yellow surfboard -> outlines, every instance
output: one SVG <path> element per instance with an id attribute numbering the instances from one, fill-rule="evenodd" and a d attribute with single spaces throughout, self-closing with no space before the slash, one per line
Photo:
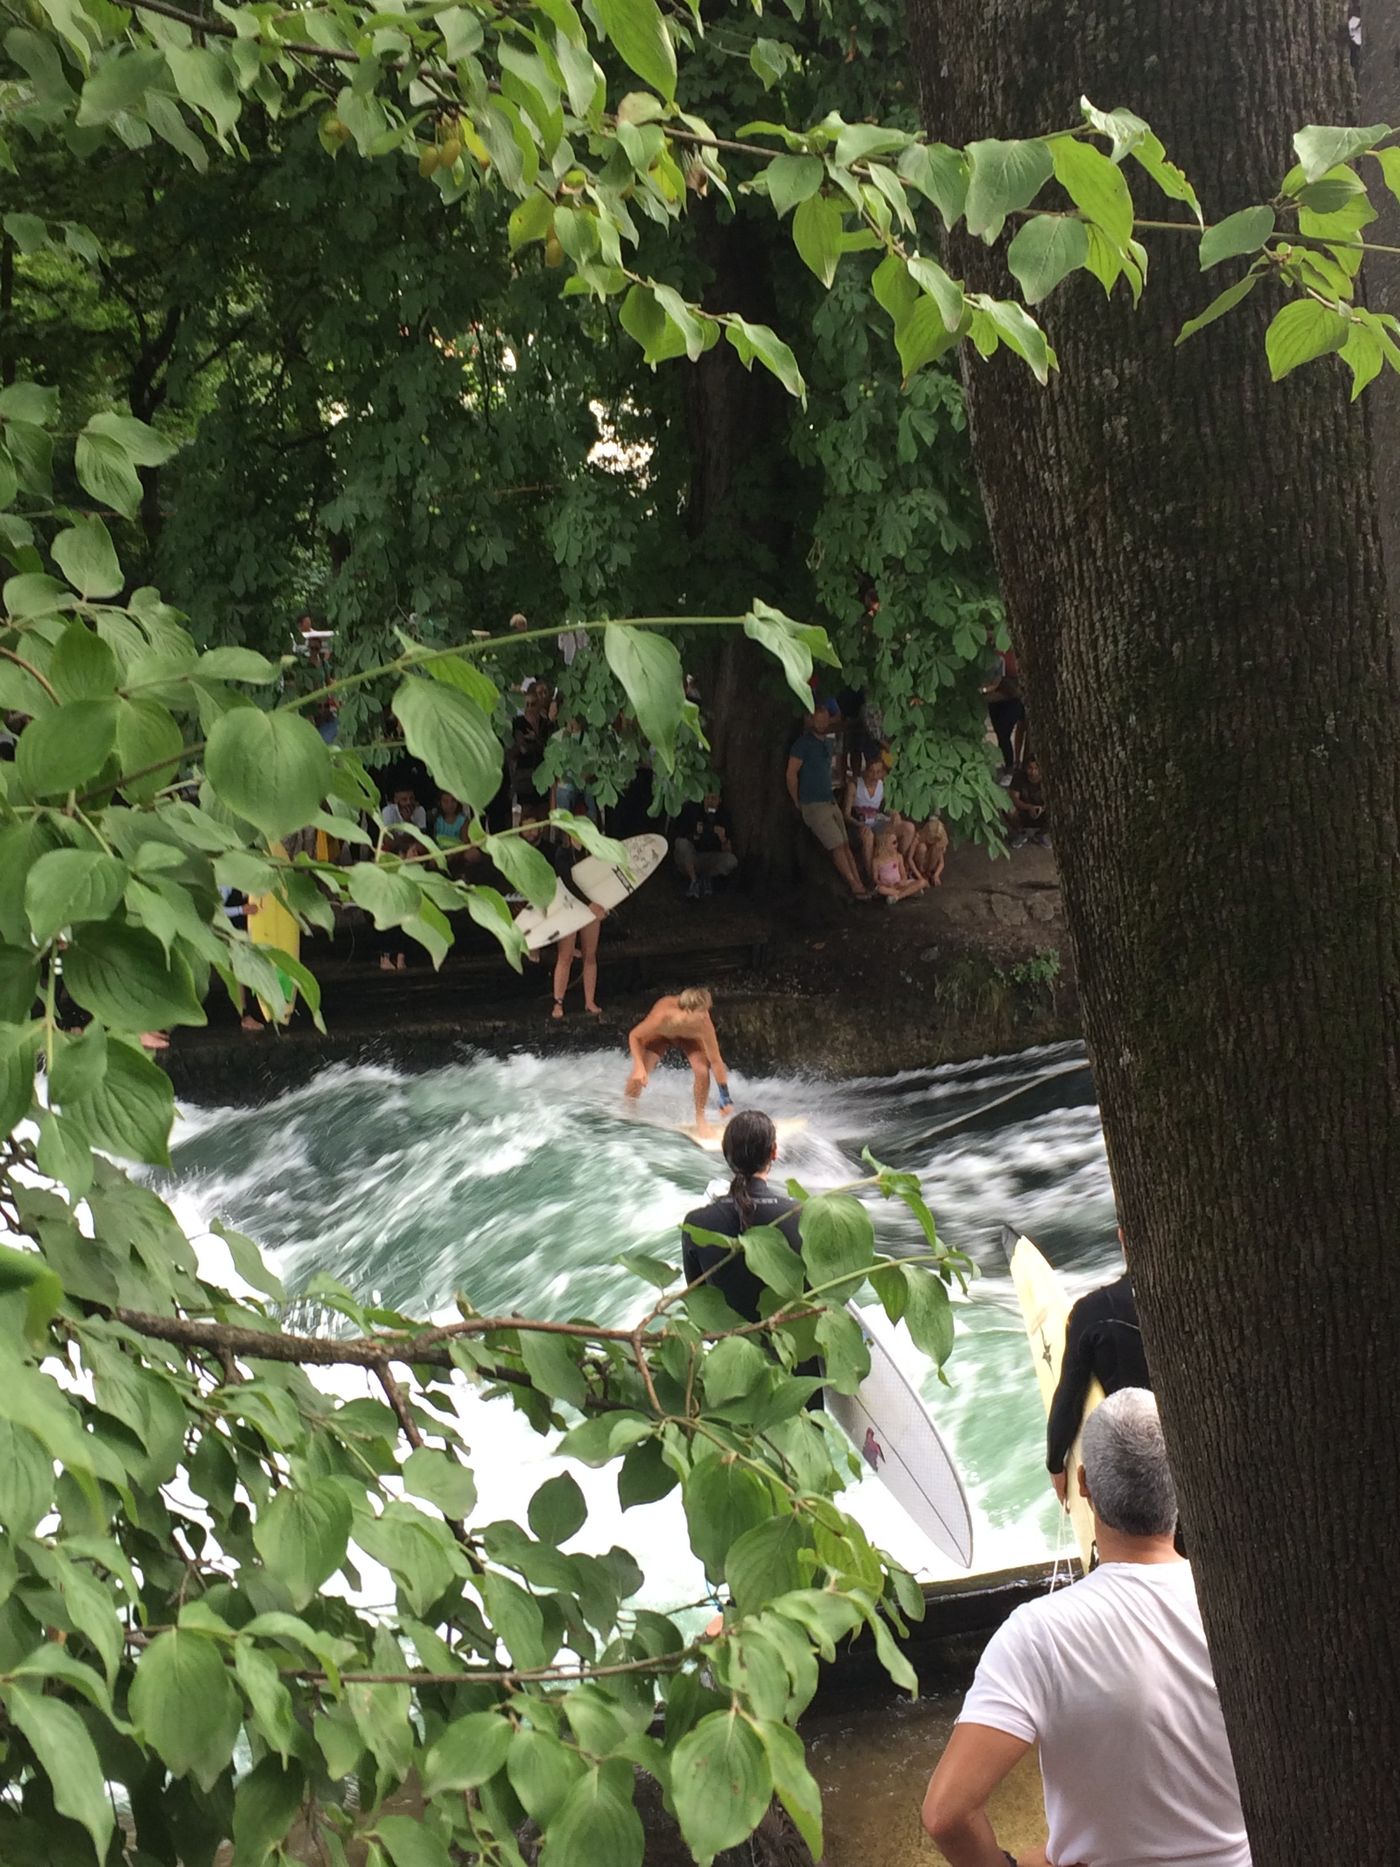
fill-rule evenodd
<path id="1" fill-rule="evenodd" d="M 296 919 L 273 893 L 248 898 L 246 913 L 246 923 L 250 941 L 260 946 L 274 948 L 299 960 L 301 931 Z M 298 990 L 293 979 L 279 968 L 279 975 L 287 1005 L 281 1019 L 265 1001 L 259 1001 L 265 1019 L 272 1023 L 290 1019 Z M 285 861 L 287 852 L 283 842 L 275 841 L 268 846 L 273 856 Z"/>
<path id="2" fill-rule="evenodd" d="M 1058 1275 L 1029 1237 L 1019 1236 L 1008 1226 L 1003 1228 L 1002 1240 L 1025 1325 L 1045 1411 L 1048 1416 L 1059 1381 L 1071 1305 Z M 1094 1526 L 1092 1510 L 1080 1492 L 1077 1481 L 1080 1438 L 1077 1434 L 1066 1463 L 1068 1513 L 1086 1575 L 1093 1560 Z M 1092 1381 L 1084 1408 L 1084 1420 L 1106 1396 L 1098 1380 Z"/>

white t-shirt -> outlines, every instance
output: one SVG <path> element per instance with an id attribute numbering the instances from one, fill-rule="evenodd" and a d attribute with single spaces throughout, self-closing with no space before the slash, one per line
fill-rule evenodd
<path id="1" fill-rule="evenodd" d="M 409 824 L 421 830 L 425 830 L 427 822 L 426 813 L 422 805 L 415 805 L 408 817 L 403 815 L 395 802 L 391 801 L 381 810 L 381 820 L 386 827 Z"/>
<path id="2" fill-rule="evenodd" d="M 1107 1563 L 1073 1586 L 1016 1610 L 987 1645 L 958 1721 L 981 1724 L 1039 1745 L 1051 1860 L 1091 1867 L 1251 1867 L 1238 1791 L 1189 1563 Z"/>

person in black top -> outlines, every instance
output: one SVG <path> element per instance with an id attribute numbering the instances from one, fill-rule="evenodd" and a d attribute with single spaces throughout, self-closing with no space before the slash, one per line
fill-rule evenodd
<path id="1" fill-rule="evenodd" d="M 687 805 L 677 819 L 673 853 L 677 868 L 688 884 L 687 898 L 694 899 L 710 893 L 713 879 L 731 877 L 738 868 L 738 859 L 732 848 L 730 819 L 718 792 L 709 792 L 701 802 Z"/>
<path id="2" fill-rule="evenodd" d="M 743 1111 L 731 1117 L 724 1132 L 723 1153 L 734 1175 L 727 1194 L 688 1214 L 683 1222 L 683 1271 L 688 1284 L 703 1278 L 747 1321 L 759 1321 L 763 1284 L 749 1269 L 740 1246 L 731 1250 L 694 1241 L 691 1228 L 736 1240 L 754 1226 L 777 1225 L 795 1252 L 801 1248 L 795 1201 L 771 1190 L 766 1182 L 777 1155 L 777 1136 L 772 1120 L 760 1111 Z"/>
<path id="3" fill-rule="evenodd" d="M 1050 1409 L 1047 1427 L 1047 1465 L 1057 1497 L 1064 1503 L 1066 1491 L 1066 1461 L 1083 1423 L 1084 1408 L 1091 1382 L 1097 1378 L 1107 1395 L 1128 1387 L 1151 1389 L 1152 1384 L 1141 1336 L 1131 1282 L 1126 1269 L 1119 1278 L 1081 1298 L 1070 1311 L 1059 1383 Z"/>

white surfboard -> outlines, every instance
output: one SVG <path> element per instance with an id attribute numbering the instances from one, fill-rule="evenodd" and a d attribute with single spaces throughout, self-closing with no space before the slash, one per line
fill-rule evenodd
<path id="1" fill-rule="evenodd" d="M 658 834 L 645 834 L 625 839 L 622 846 L 627 853 L 629 872 L 596 856 L 583 858 L 573 868 L 571 881 L 591 902 L 610 910 L 618 906 L 654 873 L 666 856 L 668 846 L 666 838 Z"/>
<path id="2" fill-rule="evenodd" d="M 544 910 L 527 907 L 516 918 L 516 926 L 525 935 L 528 951 L 537 951 L 589 925 L 595 918 L 588 904 L 582 901 L 561 881 L 548 908 Z"/>
<path id="3" fill-rule="evenodd" d="M 1049 1414 L 1059 1382 L 1071 1303 L 1058 1276 L 1032 1241 L 1008 1225 L 1002 1225 L 1001 1238 L 1025 1325 L 1032 1359 L 1045 1411 Z M 1077 1475 L 1080 1462 L 1080 1429 L 1066 1461 L 1067 1485 L 1066 1508 L 1086 1575 L 1092 1566 L 1095 1540 L 1093 1512 L 1078 1488 Z M 1090 1383 L 1083 1414 L 1084 1421 L 1105 1396 L 1101 1385 L 1096 1379 Z"/>
<path id="4" fill-rule="evenodd" d="M 971 1515 L 961 1476 L 926 1407 L 860 1309 L 853 1302 L 846 1307 L 860 1325 L 869 1348 L 872 1368 L 854 1396 L 841 1395 L 829 1386 L 825 1390 L 825 1406 L 873 1472 L 925 1536 L 947 1557 L 970 1569 L 974 1555 Z"/>
<path id="5" fill-rule="evenodd" d="M 685 1125 L 678 1130 L 707 1152 L 721 1153 L 723 1144 L 723 1128 L 710 1135 L 700 1135 L 692 1125 Z M 805 1130 L 808 1125 L 808 1118 L 804 1116 L 777 1118 L 773 1122 L 779 1144 Z"/>

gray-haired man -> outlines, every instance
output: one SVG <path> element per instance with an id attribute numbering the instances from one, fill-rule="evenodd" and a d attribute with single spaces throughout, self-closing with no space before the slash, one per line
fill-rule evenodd
<path id="1" fill-rule="evenodd" d="M 1000 1849 L 985 1811 L 991 1793 L 1034 1743 L 1039 1745 L 1049 1844 L 1019 1856 L 1024 1867 L 1249 1867 L 1250 1859 L 1233 1768 L 1189 1565 L 1175 1551 L 1176 1500 L 1154 1397 L 1142 1388 L 1124 1388 L 1101 1403 L 1084 1429 L 1079 1483 L 1094 1511 L 1101 1565 L 1080 1583 L 1017 1610 L 991 1639 L 925 1797 L 922 1821 L 952 1867 L 1001 1867 L 1014 1858 Z"/>

